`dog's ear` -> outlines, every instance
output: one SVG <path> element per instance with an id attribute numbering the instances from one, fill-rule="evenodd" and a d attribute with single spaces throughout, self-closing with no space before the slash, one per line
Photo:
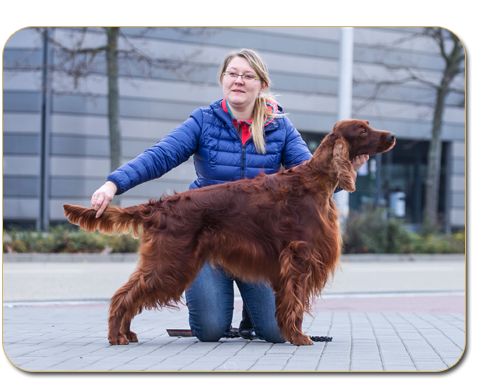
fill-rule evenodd
<path id="1" fill-rule="evenodd" d="M 352 164 L 349 159 L 349 151 L 347 141 L 341 137 L 336 140 L 333 148 L 332 165 L 332 169 L 338 179 L 340 187 L 345 190 L 351 192 L 355 192 L 355 173 Z"/>

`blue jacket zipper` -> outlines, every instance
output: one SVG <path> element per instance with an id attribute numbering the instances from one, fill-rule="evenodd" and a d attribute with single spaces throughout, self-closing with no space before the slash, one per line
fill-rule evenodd
<path id="1" fill-rule="evenodd" d="M 242 162 L 241 175 L 241 179 L 244 179 L 245 177 L 244 172 L 245 174 L 245 145 L 243 145 L 242 148 Z"/>

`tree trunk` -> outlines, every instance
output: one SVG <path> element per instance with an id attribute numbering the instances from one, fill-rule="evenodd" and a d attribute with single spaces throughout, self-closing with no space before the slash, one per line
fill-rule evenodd
<path id="1" fill-rule="evenodd" d="M 442 124 L 445 100 L 448 90 L 448 86 L 443 82 L 442 86 L 437 89 L 435 110 L 432 131 L 432 135 L 428 152 L 428 158 L 426 182 L 426 202 L 424 222 L 427 227 L 433 227 L 438 225 L 438 209 L 441 166 L 442 144 Z"/>
<path id="2" fill-rule="evenodd" d="M 121 131 L 119 121 L 119 98 L 118 75 L 118 58 L 117 45 L 118 27 L 111 27 L 106 29 L 108 40 L 106 55 L 107 61 L 108 87 L 108 114 L 109 126 L 110 148 L 110 171 L 113 172 L 121 166 L 122 162 Z M 119 204 L 118 200 L 114 199 L 111 204 Z"/>
<path id="3" fill-rule="evenodd" d="M 446 98 L 450 91 L 451 84 L 455 76 L 461 72 L 461 63 L 465 60 L 464 50 L 462 44 L 456 36 L 439 28 L 434 34 L 436 41 L 438 41 L 446 65 L 443 74 L 440 86 L 437 88 L 435 108 L 432 133 L 428 155 L 428 162 L 426 182 L 426 203 L 424 220 L 425 228 L 428 230 L 433 229 L 438 226 L 438 207 L 441 166 L 442 138 L 442 124 Z M 450 40 L 454 44 L 449 54 L 446 52 L 445 43 L 447 40 L 443 33 L 450 36 Z"/>

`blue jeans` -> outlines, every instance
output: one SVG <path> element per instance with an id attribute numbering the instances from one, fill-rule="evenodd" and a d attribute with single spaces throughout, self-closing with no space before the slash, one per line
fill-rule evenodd
<path id="1" fill-rule="evenodd" d="M 186 299 L 189 312 L 189 321 L 192 332 L 200 341 L 209 342 L 215 342 L 229 334 L 234 308 L 234 292 L 233 283 L 236 282 L 242 297 L 243 301 L 252 323 L 256 334 L 259 339 L 274 343 L 281 343 L 285 341 L 279 330 L 275 316 L 275 307 L 274 294 L 269 286 L 261 284 L 253 284 L 234 279 L 219 266 L 213 269 L 208 261 L 186 292 Z"/>

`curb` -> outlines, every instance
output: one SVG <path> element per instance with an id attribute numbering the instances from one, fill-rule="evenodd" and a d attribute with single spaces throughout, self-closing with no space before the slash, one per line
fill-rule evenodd
<path id="1" fill-rule="evenodd" d="M 345 262 L 423 262 L 446 261 L 465 261 L 465 254 L 345 254 L 341 256 L 340 262 Z"/>
<path id="2" fill-rule="evenodd" d="M 64 263 L 68 262 L 77 263 L 77 262 L 84 263 L 99 263 L 122 262 L 138 262 L 138 254 L 134 253 L 128 253 L 104 254 L 86 253 L 70 254 L 54 253 L 50 254 L 40 253 L 18 253 L 16 254 L 3 254 L 3 262 L 53 262 Z"/>
<path id="3" fill-rule="evenodd" d="M 77 254 L 57 253 L 50 254 L 40 253 L 18 253 L 14 254 L 3 254 L 3 262 L 57 262 L 61 263 L 65 262 L 98 263 L 121 262 L 138 262 L 138 254 L 134 253 L 98 254 L 90 253 L 92 254 L 82 253 Z M 342 254 L 340 261 L 345 263 L 352 262 L 423 262 L 446 261 L 465 261 L 465 254 Z"/>

